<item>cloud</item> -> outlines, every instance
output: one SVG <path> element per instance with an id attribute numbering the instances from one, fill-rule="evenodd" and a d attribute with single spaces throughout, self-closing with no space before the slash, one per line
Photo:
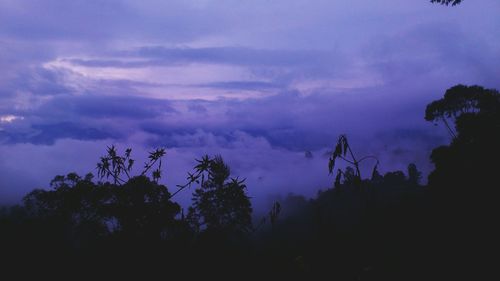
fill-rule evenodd
<path id="1" fill-rule="evenodd" d="M 53 144 L 56 139 L 69 138 L 81 140 L 94 140 L 110 138 L 118 139 L 133 132 L 135 123 L 139 120 L 145 120 L 170 115 L 175 112 L 169 101 L 138 97 L 118 96 L 81 95 L 56 96 L 36 107 L 26 110 L 17 110 L 17 120 L 12 119 L 9 124 L 3 125 L 0 134 L 0 140 L 7 143 Z"/>
<path id="2" fill-rule="evenodd" d="M 2 115 L 4 116 L 0 116 L 0 123 L 10 123 L 16 120 L 21 120 L 25 118 L 21 116 L 9 115 Z"/>
<path id="3" fill-rule="evenodd" d="M 171 114 L 175 112 L 169 101 L 143 97 L 129 96 L 111 96 L 92 94 L 64 97 L 53 99 L 42 106 L 34 113 L 40 116 L 52 116 L 55 118 L 62 118 L 70 116 L 74 116 L 74 118 L 93 118 L 97 119 L 112 118 L 122 118 L 135 120 L 153 118 L 160 115 Z"/>
<path id="4" fill-rule="evenodd" d="M 112 143 L 133 147 L 144 154 L 148 147 L 163 146 L 169 147 L 169 184 L 173 186 L 183 181 L 195 158 L 205 154 L 222 153 L 238 176 L 247 177 L 252 196 L 260 198 L 266 194 L 292 191 L 312 196 L 320 188 L 330 184 L 323 155 L 331 149 L 339 134 L 347 134 L 358 155 L 378 154 L 382 170 L 405 169 L 408 162 L 416 162 L 425 172 L 433 169 L 428 160 L 429 151 L 438 144 L 447 143 L 446 132 L 423 121 L 423 112 L 426 104 L 441 97 L 446 89 L 457 83 L 480 84 L 490 88 L 499 88 L 499 41 L 496 32 L 500 26 L 498 1 L 490 0 L 471 6 L 465 4 L 453 9 L 441 9 L 425 1 L 400 4 L 389 0 L 367 2 L 363 0 L 337 1 L 211 1 L 107 0 L 94 2 L 50 0 L 44 1 L 0 0 L 0 69 L 4 70 L 0 78 L 0 153 L 6 160 L 0 161 L 0 198 L 13 198 L 22 194 L 10 191 L 6 186 L 14 185 L 23 190 L 48 183 L 49 177 L 73 167 L 93 167 L 95 159 L 106 145 Z M 32 170 L 24 171 L 20 168 L 27 162 L 36 162 Z M 305 151 L 310 151 L 313 157 L 305 158 Z"/>
<path id="5" fill-rule="evenodd" d="M 324 62 L 325 57 L 332 56 L 329 52 L 317 50 L 292 50 L 282 49 L 278 50 L 266 49 L 259 49 L 239 47 L 183 48 L 169 48 L 161 46 L 146 46 L 135 50 L 123 51 L 117 51 L 115 55 L 122 56 L 123 60 L 103 59 L 69 59 L 69 63 L 90 67 L 138 67 L 151 66 L 195 63 L 204 63 L 231 64 L 249 66 L 284 66 L 313 65 Z M 126 60 L 134 57 L 137 60 Z"/>
<path id="6" fill-rule="evenodd" d="M 285 150 L 275 149 L 268 144 L 265 139 L 253 137 L 243 133 L 235 133 L 232 147 L 220 147 L 216 142 L 205 147 L 187 148 L 168 148 L 164 164 L 164 176 L 161 183 L 166 184 L 170 191 L 174 191 L 177 184 L 183 184 L 186 180 L 187 172 L 192 170 L 196 164 L 195 160 L 206 154 L 212 155 L 221 154 L 231 168 L 232 175 L 247 179 L 248 190 L 254 204 L 259 208 L 263 208 L 269 195 L 289 191 L 293 191 L 310 196 L 314 195 L 319 188 L 324 188 L 330 185 L 330 180 L 327 172 L 326 159 L 320 158 L 310 159 L 305 157 L 303 153 L 291 153 Z M 31 144 L 11 144 L 0 146 L 0 153 L 4 156 L 0 160 L 0 169 L 10 173 L 10 177 L 0 177 L 0 204 L 17 202 L 25 194 L 34 188 L 47 187 L 50 181 L 55 175 L 75 172 L 82 174 L 95 171 L 95 166 L 100 156 L 105 153 L 106 146 L 111 144 L 109 140 L 88 141 L 67 139 L 60 139 L 50 146 L 43 146 Z M 133 147 L 132 155 L 138 164 L 132 174 L 137 174 L 141 167 L 140 163 L 146 160 L 149 148 L 142 145 L 149 136 L 137 134 L 124 140 L 113 142 L 121 152 L 127 147 Z M 192 189 L 188 189 L 178 195 L 175 199 L 185 206 L 189 205 Z M 200 136 L 206 133 L 200 132 Z M 308 189 L 304 190 L 305 185 Z"/>
<path id="7" fill-rule="evenodd" d="M 0 133 L 0 142 L 4 144 L 27 143 L 38 145 L 50 145 L 54 144 L 56 140 L 68 138 L 80 140 L 90 140 L 117 139 L 121 135 L 117 132 L 114 133 L 107 129 L 103 128 L 99 129 L 69 122 L 59 122 L 61 123 L 47 124 L 35 124 L 31 125 L 30 129 L 21 131 L 17 130 L 9 130 L 3 129 Z"/>
<path id="8" fill-rule="evenodd" d="M 46 1 L 2 1 L 0 4 L 0 22 L 2 25 L 0 32 L 3 36 L 33 40 L 60 39 L 78 39 L 83 38 L 100 39 L 112 36 L 120 24 L 126 24 L 126 14 L 133 15 L 132 11 L 120 3 L 120 1 L 102 1 L 91 3 L 86 1 L 78 0 L 69 2 L 53 0 Z"/>
<path id="9" fill-rule="evenodd" d="M 276 89 L 280 89 L 284 86 L 279 84 L 270 82 L 258 81 L 227 81 L 223 82 L 216 82 L 196 85 L 199 87 L 206 88 L 226 89 L 239 90 L 258 90 L 263 91 Z"/>
<path id="10" fill-rule="evenodd" d="M 431 23 L 419 24 L 412 28 L 394 35 L 374 39 L 365 47 L 364 57 L 372 69 L 383 76 L 383 80 L 387 83 L 403 81 L 415 81 L 414 83 L 420 80 L 437 81 L 441 80 L 449 84 L 453 83 L 482 84 L 496 84 L 496 77 L 499 72 L 497 66 L 500 62 L 500 58 L 495 55 L 500 50 L 496 43 L 481 36 L 472 36 L 466 32 L 465 28 L 456 25 L 453 21 L 441 20 Z"/>

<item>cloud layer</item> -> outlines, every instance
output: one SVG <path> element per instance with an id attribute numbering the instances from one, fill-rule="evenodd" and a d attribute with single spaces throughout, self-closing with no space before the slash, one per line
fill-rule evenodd
<path id="1" fill-rule="evenodd" d="M 392 0 L 366 1 L 216 1 L 205 0 L 161 1 L 18 1 L 0 0 L 0 128 L 0 203 L 16 202 L 26 192 L 35 187 L 46 186 L 52 176 L 74 170 L 84 173 L 93 170 L 96 161 L 107 145 L 115 143 L 123 147 L 131 146 L 144 156 L 151 147 L 166 146 L 169 151 L 166 182 L 172 187 L 182 182 L 194 159 L 204 154 L 223 154 L 236 174 L 247 179 L 251 195 L 262 205 L 272 194 L 292 192 L 313 196 L 317 190 L 332 185 L 326 169 L 327 159 L 324 155 L 330 150 L 339 134 L 346 133 L 359 155 L 375 154 L 380 159 L 382 170 L 404 169 L 409 162 L 416 162 L 426 173 L 432 169 L 428 159 L 431 148 L 448 141 L 443 128 L 432 126 L 423 120 L 424 105 L 441 96 L 447 88 L 459 83 L 500 88 L 500 39 L 496 35 L 500 29 L 500 2 L 493 0 L 468 3 L 452 8 L 433 5 L 424 0 L 401 4 Z M 189 192 L 183 200 L 188 203 Z"/>

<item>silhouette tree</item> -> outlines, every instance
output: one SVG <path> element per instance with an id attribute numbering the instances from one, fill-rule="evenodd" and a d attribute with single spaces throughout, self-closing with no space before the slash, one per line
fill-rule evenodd
<path id="1" fill-rule="evenodd" d="M 176 224 L 176 217 L 180 211 L 180 206 L 176 203 L 170 201 L 171 196 L 166 186 L 158 184 L 145 176 L 138 176 L 132 178 L 121 186 L 110 186 L 112 193 L 108 207 L 109 212 L 108 216 L 116 221 L 117 225 L 116 231 L 127 236 L 157 240 L 168 237 L 169 233 Z"/>
<path id="2" fill-rule="evenodd" d="M 131 158 L 132 148 L 126 148 L 124 156 L 119 156 L 115 146 L 107 147 L 107 155 L 101 157 L 100 161 L 97 165 L 99 179 L 112 177 L 114 184 L 122 184 L 127 181 L 123 179 L 124 175 L 128 181 L 131 177 L 130 173 L 136 160 Z M 153 151 L 149 152 L 148 161 L 144 164 L 144 168 L 140 175 L 141 176 L 145 176 L 157 163 L 157 168 L 152 171 L 152 178 L 156 183 L 161 178 L 162 158 L 166 153 L 164 148 L 160 148 Z"/>
<path id="3" fill-rule="evenodd" d="M 362 180 L 360 169 L 360 164 L 364 161 L 368 159 L 373 159 L 377 161 L 373 169 L 372 174 L 375 173 L 378 166 L 379 161 L 376 157 L 371 155 L 360 158 L 356 158 L 353 152 L 345 135 L 340 135 L 331 156 L 330 156 L 328 165 L 329 173 L 332 174 L 334 170 L 337 159 L 341 159 L 352 166 L 347 167 L 345 171 L 338 169 L 334 184 L 335 187 L 340 186 L 342 178 L 347 182 L 353 185 L 359 185 Z"/>
<path id="4" fill-rule="evenodd" d="M 444 5 L 449 5 L 451 4 L 453 6 L 460 4 L 463 0 L 431 0 L 431 3 L 436 3 Z"/>
<path id="5" fill-rule="evenodd" d="M 412 164 L 409 164 L 407 169 L 408 173 L 408 182 L 412 185 L 416 186 L 420 185 L 420 184 L 422 177 L 422 173 L 419 171 L 414 163 L 410 163 Z"/>
<path id="6" fill-rule="evenodd" d="M 426 120 L 430 121 L 445 120 L 452 121 L 454 126 L 446 125 L 452 137 L 450 144 L 438 147 L 432 151 L 431 159 L 435 166 L 435 170 L 431 172 L 428 178 L 429 188 L 433 199 L 434 217 L 434 223 L 433 227 L 439 235 L 436 239 L 442 251 L 435 254 L 448 262 L 442 266 L 453 269 L 468 269 L 473 272 L 489 272 L 488 257 L 493 253 L 488 250 L 498 237 L 498 228 L 494 222 L 498 220 L 499 207 L 498 202 L 500 179 L 498 178 L 500 153 L 500 95 L 498 91 L 477 86 L 457 85 L 447 90 L 443 98 L 428 104 L 426 111 Z"/>
<path id="7" fill-rule="evenodd" d="M 118 156 L 115 146 L 107 148 L 107 155 L 102 157 L 97 165 L 99 179 L 111 177 L 113 182 L 101 182 L 93 183 L 93 174 L 88 174 L 83 178 L 75 173 L 70 173 L 66 176 L 58 175 L 50 183 L 52 190 L 37 189 L 24 196 L 24 203 L 31 216 L 38 219 L 47 221 L 63 231 L 62 235 L 74 244 L 85 238 L 89 241 L 111 236 L 121 236 L 127 239 L 155 241 L 164 239 L 179 224 L 175 217 L 180 213 L 180 205 L 171 201 L 171 195 L 168 191 L 167 187 L 158 183 L 161 176 L 161 159 L 165 154 L 164 149 L 158 149 L 151 152 L 143 170 L 138 176 L 133 176 L 131 172 L 134 161 L 131 157 L 131 149 L 127 149 L 124 156 Z M 158 167 L 152 171 L 152 181 L 146 175 L 154 166 Z"/>
<path id="8" fill-rule="evenodd" d="M 469 186 L 482 189 L 489 189 L 499 182 L 496 176 L 499 167 L 498 160 L 500 156 L 500 95 L 498 91 L 477 86 L 471 86 L 457 85 L 447 90 L 443 98 L 430 103 L 426 109 L 425 119 L 429 121 L 443 121 L 452 137 L 451 145 L 438 147 L 432 151 L 431 159 L 437 168 L 429 175 L 429 184 L 441 189 L 452 188 L 465 191 Z M 454 122 L 454 128 L 449 124 Z"/>
<path id="9" fill-rule="evenodd" d="M 208 231 L 236 233 L 245 233 L 252 229 L 251 218 L 252 209 L 250 201 L 245 191 L 246 187 L 243 180 L 236 178 L 230 178 L 230 169 L 224 162 L 222 158 L 218 156 L 211 158 L 204 156 L 201 160 L 197 160 L 198 164 L 195 168 L 196 173 L 194 177 L 190 173 L 191 183 L 196 183 L 200 186 L 193 192 L 193 206 L 189 208 L 188 219 L 194 224 L 195 228 Z"/>
<path id="10" fill-rule="evenodd" d="M 75 173 L 71 173 L 65 176 L 60 175 L 55 177 L 51 182 L 52 190 L 37 189 L 27 194 L 23 199 L 24 205 L 26 209 L 31 217 L 44 222 L 45 228 L 53 230 L 58 237 L 64 238 L 63 241 L 69 241 L 72 247 L 80 247 L 80 244 L 90 242 L 109 234 L 106 222 L 107 215 L 105 211 L 105 207 L 110 195 L 109 191 L 105 186 L 97 185 L 92 182 L 92 175 L 90 174 L 82 178 Z"/>

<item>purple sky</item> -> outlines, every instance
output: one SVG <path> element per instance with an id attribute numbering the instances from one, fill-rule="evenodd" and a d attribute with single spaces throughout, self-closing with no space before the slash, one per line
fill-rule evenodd
<path id="1" fill-rule="evenodd" d="M 405 169 L 408 163 L 415 162 L 425 173 L 433 168 L 428 159 L 431 148 L 448 141 L 445 130 L 424 121 L 423 116 L 426 104 L 441 97 L 446 89 L 458 83 L 480 85 L 500 89 L 500 2 L 496 0 L 468 1 L 454 8 L 431 4 L 426 0 L 401 1 L 393 0 L 243 0 L 237 1 L 183 0 L 99 1 L 77 0 L 0 0 L 0 145 L 0 203 L 15 203 L 27 192 L 36 187 L 46 187 L 53 176 L 75 171 L 83 174 L 92 170 L 108 144 L 116 144 L 119 148 L 133 147 L 137 160 L 144 159 L 146 151 L 157 146 L 168 147 L 164 182 L 173 190 L 175 185 L 183 183 L 186 174 L 200 155 L 221 153 L 236 175 L 247 178 L 249 192 L 258 206 L 266 203 L 270 195 L 292 192 L 312 196 L 320 189 L 329 187 L 333 179 L 328 176 L 326 152 L 332 148 L 339 134 L 346 133 L 358 155 L 372 154 L 380 157 L 380 170 Z M 177 200 L 187 202 L 191 192 L 185 192 Z M 305 151 L 312 151 L 313 158 L 305 158 Z"/>

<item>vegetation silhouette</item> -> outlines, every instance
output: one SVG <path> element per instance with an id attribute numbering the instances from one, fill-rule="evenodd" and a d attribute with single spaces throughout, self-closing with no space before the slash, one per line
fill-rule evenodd
<path id="1" fill-rule="evenodd" d="M 188 218 L 193 227 L 198 231 L 213 232 L 244 233 L 250 231 L 252 226 L 251 217 L 252 210 L 249 198 L 245 193 L 246 186 L 243 181 L 236 178 L 229 179 L 230 173 L 230 169 L 224 162 L 221 156 L 217 156 L 211 160 L 208 156 L 204 156 L 196 167 L 197 177 L 196 181 L 200 186 L 194 191 L 192 200 L 194 205 L 189 208 Z"/>
<path id="2" fill-rule="evenodd" d="M 448 5 L 447 6 L 451 4 L 453 6 L 460 4 L 460 3 L 464 1 L 462 0 L 431 0 L 432 3 L 436 3 L 444 5 Z"/>
<path id="3" fill-rule="evenodd" d="M 457 264 L 472 268 L 482 268 L 478 271 L 484 272 L 488 263 L 486 259 L 481 258 L 492 252 L 491 246 L 496 243 L 498 235 L 498 224 L 493 222 L 498 221 L 499 207 L 498 203 L 500 182 L 498 175 L 500 168 L 500 95 L 498 91 L 477 86 L 457 85 L 447 90 L 443 98 L 430 103 L 426 109 L 426 120 L 436 122 L 443 122 L 451 137 L 451 144 L 433 149 L 431 159 L 435 166 L 435 170 L 428 176 L 428 185 L 432 195 L 436 222 L 434 227 L 440 235 L 441 255 L 449 258 L 449 266 L 454 268 Z M 451 121 L 453 126 L 449 125 Z"/>
<path id="4" fill-rule="evenodd" d="M 181 274 L 185 278 L 201 275 L 205 277 L 258 278 L 263 277 L 352 280 L 446 280 L 462 277 L 469 272 L 475 279 L 496 269 L 495 259 L 488 258 L 496 252 L 494 246 L 498 241 L 498 195 L 500 163 L 500 95 L 498 91 L 477 86 L 456 85 L 447 90 L 443 98 L 432 102 L 426 108 L 425 119 L 436 124 L 442 123 L 451 140 L 449 144 L 435 148 L 430 155 L 436 169 L 429 174 L 427 185 L 422 183 L 422 174 L 414 164 L 409 164 L 406 172 L 394 171 L 381 174 L 377 168 L 382 164 L 373 156 L 359 157 L 344 134 L 339 137 L 328 162 L 329 173 L 334 175 L 333 187 L 320 191 L 315 198 L 308 199 L 299 195 L 290 194 L 284 199 L 274 203 L 266 216 L 256 226 L 252 222 L 252 208 L 245 181 L 231 177 L 230 169 L 220 156 L 203 156 L 188 175 L 186 184 L 181 185 L 172 193 L 160 182 L 162 174 L 162 159 L 167 154 L 163 148 L 152 151 L 139 174 L 133 175 L 135 161 L 131 157 L 131 148 L 121 156 L 114 146 L 109 147 L 97 166 L 97 182 L 91 173 L 82 177 L 74 173 L 57 176 L 50 182 L 50 189 L 36 189 L 24 196 L 23 205 L 0 209 L 0 246 L 9 263 L 54 272 L 70 274 L 86 271 L 91 277 L 106 271 L 114 277 L 155 274 L 166 276 Z M 192 203 L 186 214 L 174 200 L 175 195 L 193 186 Z M 360 164 L 375 162 L 369 177 L 362 176 Z M 343 161 L 346 167 L 339 170 L 337 161 Z"/>

